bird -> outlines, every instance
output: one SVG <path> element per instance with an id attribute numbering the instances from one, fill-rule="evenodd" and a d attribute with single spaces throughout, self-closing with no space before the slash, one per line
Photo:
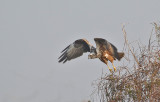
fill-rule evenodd
<path id="1" fill-rule="evenodd" d="M 79 39 L 74 41 L 73 43 L 69 45 L 63 50 L 62 49 L 62 54 L 58 59 L 60 60 L 57 62 L 62 63 L 60 62 L 66 63 L 66 62 L 81 56 L 83 55 L 83 53 L 89 52 L 88 59 L 92 59 L 99 58 L 100 60 L 101 61 L 107 65 L 109 70 L 111 71 L 109 72 L 112 72 L 112 68 L 110 68 L 108 64 L 108 59 L 111 62 L 115 72 L 117 70 L 113 63 L 113 61 L 117 59 L 118 60 L 120 61 L 124 56 L 124 52 L 118 52 L 117 48 L 111 43 L 106 40 L 107 39 L 99 38 L 94 38 L 94 40 L 96 44 L 96 48 L 92 45 L 91 45 L 89 41 L 83 38 L 84 39 Z"/>

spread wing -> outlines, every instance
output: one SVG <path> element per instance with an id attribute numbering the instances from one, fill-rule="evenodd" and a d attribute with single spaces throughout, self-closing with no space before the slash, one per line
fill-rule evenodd
<path id="1" fill-rule="evenodd" d="M 112 44 L 106 40 L 101 38 L 94 38 L 96 45 L 97 46 L 99 46 L 96 48 L 103 47 L 102 51 L 103 50 L 107 50 L 110 54 L 111 55 L 115 58 L 120 59 L 117 51 L 117 48 Z M 99 49 L 98 48 L 98 50 L 99 50 Z"/>
<path id="2" fill-rule="evenodd" d="M 63 54 L 57 59 L 59 59 L 59 63 L 60 62 L 66 63 L 65 62 L 78 57 L 83 55 L 83 53 L 88 52 L 90 52 L 90 46 L 91 46 L 89 42 L 87 40 L 83 39 L 78 39 L 80 40 L 77 40 L 73 43 L 68 46 L 61 52 Z"/>

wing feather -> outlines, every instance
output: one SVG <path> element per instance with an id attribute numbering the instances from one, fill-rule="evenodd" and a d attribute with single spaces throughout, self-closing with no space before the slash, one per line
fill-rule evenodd
<path id="1" fill-rule="evenodd" d="M 70 45 L 68 46 L 63 50 L 62 49 L 61 53 L 65 51 L 67 50 L 65 49 L 68 49 Z"/>
<path id="2" fill-rule="evenodd" d="M 94 38 L 95 41 L 97 46 L 104 46 L 102 47 L 106 49 L 105 50 L 109 51 L 110 54 L 116 58 L 119 59 L 119 54 L 118 56 L 117 48 L 111 43 L 104 39 L 100 38 Z M 98 48 L 98 50 L 99 50 L 99 49 Z"/>
<path id="3" fill-rule="evenodd" d="M 90 47 L 91 45 L 85 41 L 87 41 L 88 40 L 81 39 L 77 40 L 73 43 L 68 46 L 63 50 L 62 51 L 61 53 L 63 54 L 57 59 L 59 59 L 59 63 L 60 62 L 66 63 L 64 62 L 74 59 L 83 55 L 83 53 L 88 52 L 90 52 Z"/>
<path id="4" fill-rule="evenodd" d="M 113 56 L 119 60 L 120 58 L 118 54 L 117 48 L 111 43 L 110 44 L 112 48 L 114 53 L 113 52 Z"/>

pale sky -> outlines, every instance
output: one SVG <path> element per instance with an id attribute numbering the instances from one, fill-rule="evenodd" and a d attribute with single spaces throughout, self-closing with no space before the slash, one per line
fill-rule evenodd
<path id="1" fill-rule="evenodd" d="M 160 0 L 88 0 L 1 0 L 0 3 L 0 91 L 0 102 L 81 102 L 84 100 L 89 100 L 91 94 L 94 89 L 91 83 L 100 78 L 102 71 L 109 73 L 107 66 L 97 59 L 93 60 L 88 60 L 88 54 L 84 54 L 83 56 L 64 64 L 58 63 L 58 58 L 61 54 L 60 52 L 67 46 L 76 40 L 82 38 L 86 38 L 94 45 L 93 37 L 102 37 L 109 41 L 117 47 L 119 51 L 122 51 L 124 42 L 121 23 L 125 23 L 129 41 L 139 40 L 144 44 L 148 43 L 148 39 L 152 29 L 152 25 L 150 23 L 160 21 Z M 120 62 L 115 62 L 117 66 L 122 65 L 125 59 Z"/>

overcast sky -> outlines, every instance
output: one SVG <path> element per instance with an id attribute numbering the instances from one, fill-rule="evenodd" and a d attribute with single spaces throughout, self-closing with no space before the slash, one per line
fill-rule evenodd
<path id="1" fill-rule="evenodd" d="M 3 102 L 81 102 L 89 99 L 94 88 L 91 83 L 100 78 L 102 71 L 109 73 L 108 67 L 97 59 L 93 60 L 88 60 L 88 55 L 86 54 L 74 60 L 70 61 L 65 64 L 58 63 L 58 58 L 61 54 L 60 52 L 67 46 L 77 39 L 84 38 L 88 39 L 94 46 L 95 44 L 93 40 L 94 37 L 100 37 L 104 38 L 112 43 L 117 47 L 119 51 L 122 51 L 124 42 L 122 30 L 122 23 L 128 24 L 126 26 L 129 41 L 139 40 L 143 43 L 146 44 L 152 28 L 151 22 L 160 20 L 160 0 L 88 0 L 1 0 L 0 3 L 0 101 Z M 115 66 L 121 65 L 125 59 L 120 62 L 116 62 Z"/>

